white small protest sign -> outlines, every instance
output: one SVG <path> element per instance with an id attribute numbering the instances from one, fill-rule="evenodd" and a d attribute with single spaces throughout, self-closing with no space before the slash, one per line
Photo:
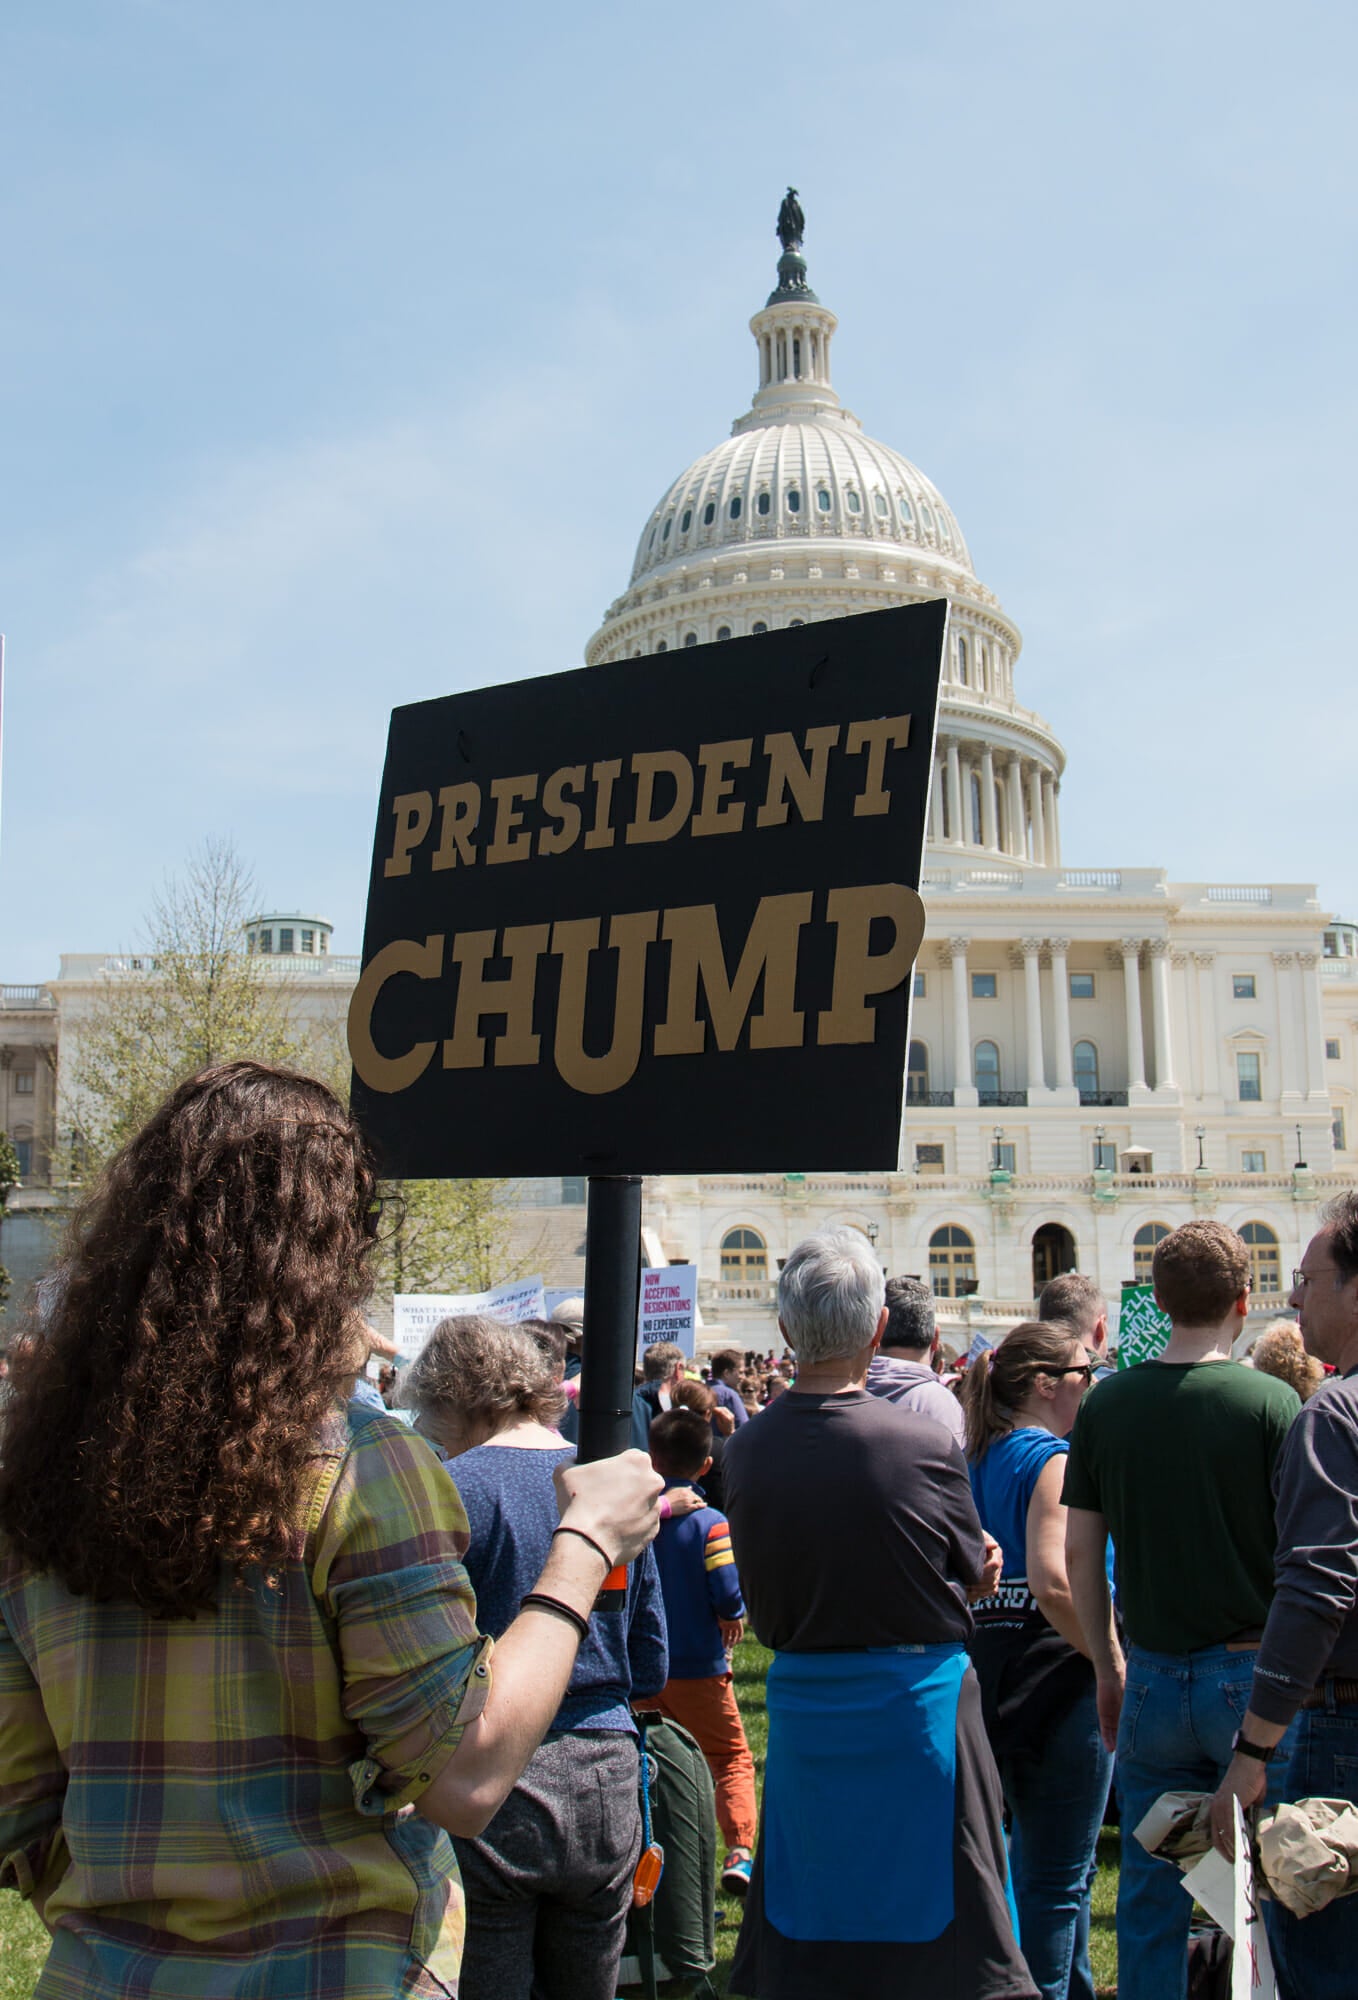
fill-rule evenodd
<path id="1" fill-rule="evenodd" d="M 579 1299 L 583 1297 L 581 1286 L 570 1288 L 545 1288 L 545 1309 L 544 1316 L 550 1318 L 559 1306 L 570 1300 Z"/>
<path id="2" fill-rule="evenodd" d="M 433 1329 L 447 1317 L 477 1315 L 512 1323 L 526 1318 L 545 1317 L 543 1281 L 539 1275 L 531 1278 L 509 1281 L 482 1292 L 462 1295 L 396 1294 L 393 1301 L 393 1336 L 403 1362 L 408 1363 L 418 1355 Z"/>
<path id="3" fill-rule="evenodd" d="M 1231 2000 L 1276 2000 L 1276 1985 L 1266 1931 L 1255 1886 L 1255 1876 L 1249 1833 L 1238 1801 L 1234 1801 L 1235 1821 L 1235 1860 L 1230 1865 L 1212 1847 L 1182 1875 L 1182 1887 L 1233 1940 Z"/>
<path id="4" fill-rule="evenodd" d="M 638 1351 L 659 1342 L 672 1342 L 678 1345 L 689 1360 L 696 1354 L 696 1324 L 697 1266 L 688 1264 L 647 1268 L 642 1270 L 638 1322 Z"/>

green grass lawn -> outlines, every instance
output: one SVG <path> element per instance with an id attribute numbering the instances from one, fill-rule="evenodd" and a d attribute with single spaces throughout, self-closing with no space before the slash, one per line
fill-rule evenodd
<path id="1" fill-rule="evenodd" d="M 29 2000 L 46 1953 L 47 1934 L 27 1906 L 10 1892 L 0 1892 L 0 2000 Z M 1091 1953 L 1096 1982 L 1101 1994 L 1116 1995 L 1116 1954 L 1113 1919 L 1117 1880 L 1117 1843 L 1114 1835 L 1106 1833 L 1100 1844 L 1098 1876 L 1094 1887 Z M 735 1685 L 761 1788 L 767 1740 L 764 1682 L 771 1655 L 752 1640 L 746 1640 L 737 1651 L 734 1666 Z M 723 1895 L 718 1887 L 717 1986 L 725 1994 L 741 1913 L 740 1901 Z"/>

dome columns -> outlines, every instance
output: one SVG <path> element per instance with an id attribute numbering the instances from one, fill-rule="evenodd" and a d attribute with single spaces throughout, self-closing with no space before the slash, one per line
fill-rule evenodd
<path id="1" fill-rule="evenodd" d="M 936 752 L 929 815 L 928 845 L 948 851 L 965 849 L 1040 868 L 1060 867 L 1060 849 L 1057 810 L 1057 774 L 1045 760 L 991 741 L 966 741 L 952 733 L 944 722 Z"/>

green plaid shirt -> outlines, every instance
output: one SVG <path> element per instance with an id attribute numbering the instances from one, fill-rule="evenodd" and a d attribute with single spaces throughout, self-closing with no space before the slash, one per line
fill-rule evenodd
<path id="1" fill-rule="evenodd" d="M 410 1805 L 450 1756 L 490 1691 L 489 1642 L 476 1634 L 474 1597 L 462 1564 L 469 1533 L 454 1483 L 431 1449 L 398 1421 L 351 1404 L 322 1443 L 293 1551 L 274 1579 L 223 1577 L 215 1609 L 188 1620 L 153 1619 L 129 1603 L 92 1603 L 0 1552 L 0 1879 L 33 1899 L 54 1937 L 37 1996 L 46 2000 L 376 2000 L 455 1994 L 464 1930 L 463 1900 L 450 1840 Z M 383 1751 L 426 1723 L 430 1745 L 415 1764 L 387 1771 Z"/>

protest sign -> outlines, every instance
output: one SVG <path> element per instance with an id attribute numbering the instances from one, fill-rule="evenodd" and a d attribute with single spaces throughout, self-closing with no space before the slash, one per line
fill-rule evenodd
<path id="1" fill-rule="evenodd" d="M 694 1359 L 696 1352 L 697 1267 L 689 1264 L 647 1268 L 642 1271 L 638 1317 L 638 1352 L 661 1341 L 678 1344 L 688 1359 Z"/>
<path id="2" fill-rule="evenodd" d="M 569 1300 L 578 1299 L 582 1296 L 581 1286 L 571 1288 L 560 1288 L 546 1287 L 544 1295 L 545 1317 L 551 1318 L 558 1306 Z"/>
<path id="3" fill-rule="evenodd" d="M 1235 1853 L 1233 1863 L 1227 1863 L 1213 1847 L 1183 1873 L 1181 1886 L 1233 1940 L 1230 2000 L 1276 2000 L 1276 1984 L 1266 1930 L 1258 1897 L 1250 1835 L 1239 1801 L 1235 1799 Z"/>
<path id="4" fill-rule="evenodd" d="M 969 1365 L 992 1350 L 997 1344 L 994 1338 L 982 1331 L 977 1330 L 966 1352 L 965 1359 Z"/>
<path id="5" fill-rule="evenodd" d="M 527 1318 L 544 1317 L 544 1290 L 540 1276 L 507 1282 L 480 1293 L 456 1295 L 396 1294 L 393 1301 L 393 1336 L 404 1364 L 420 1353 L 430 1333 L 443 1319 L 456 1316 L 480 1315 L 511 1323 Z"/>
<path id="6" fill-rule="evenodd" d="M 946 607 L 939 601 L 799 627 L 642 661 L 622 661 L 413 705 L 393 711 L 374 843 L 361 974 L 348 1015 L 355 1109 L 389 1176 L 404 1177 L 781 1170 L 789 1158 L 826 1170 L 894 1168 L 898 1158 L 912 965 L 924 930 L 920 883 Z"/>
<path id="7" fill-rule="evenodd" d="M 1153 1286 L 1146 1284 L 1123 1283 L 1117 1335 L 1119 1371 L 1156 1357 L 1168 1343 L 1171 1329 L 1169 1318 L 1155 1302 Z"/>

